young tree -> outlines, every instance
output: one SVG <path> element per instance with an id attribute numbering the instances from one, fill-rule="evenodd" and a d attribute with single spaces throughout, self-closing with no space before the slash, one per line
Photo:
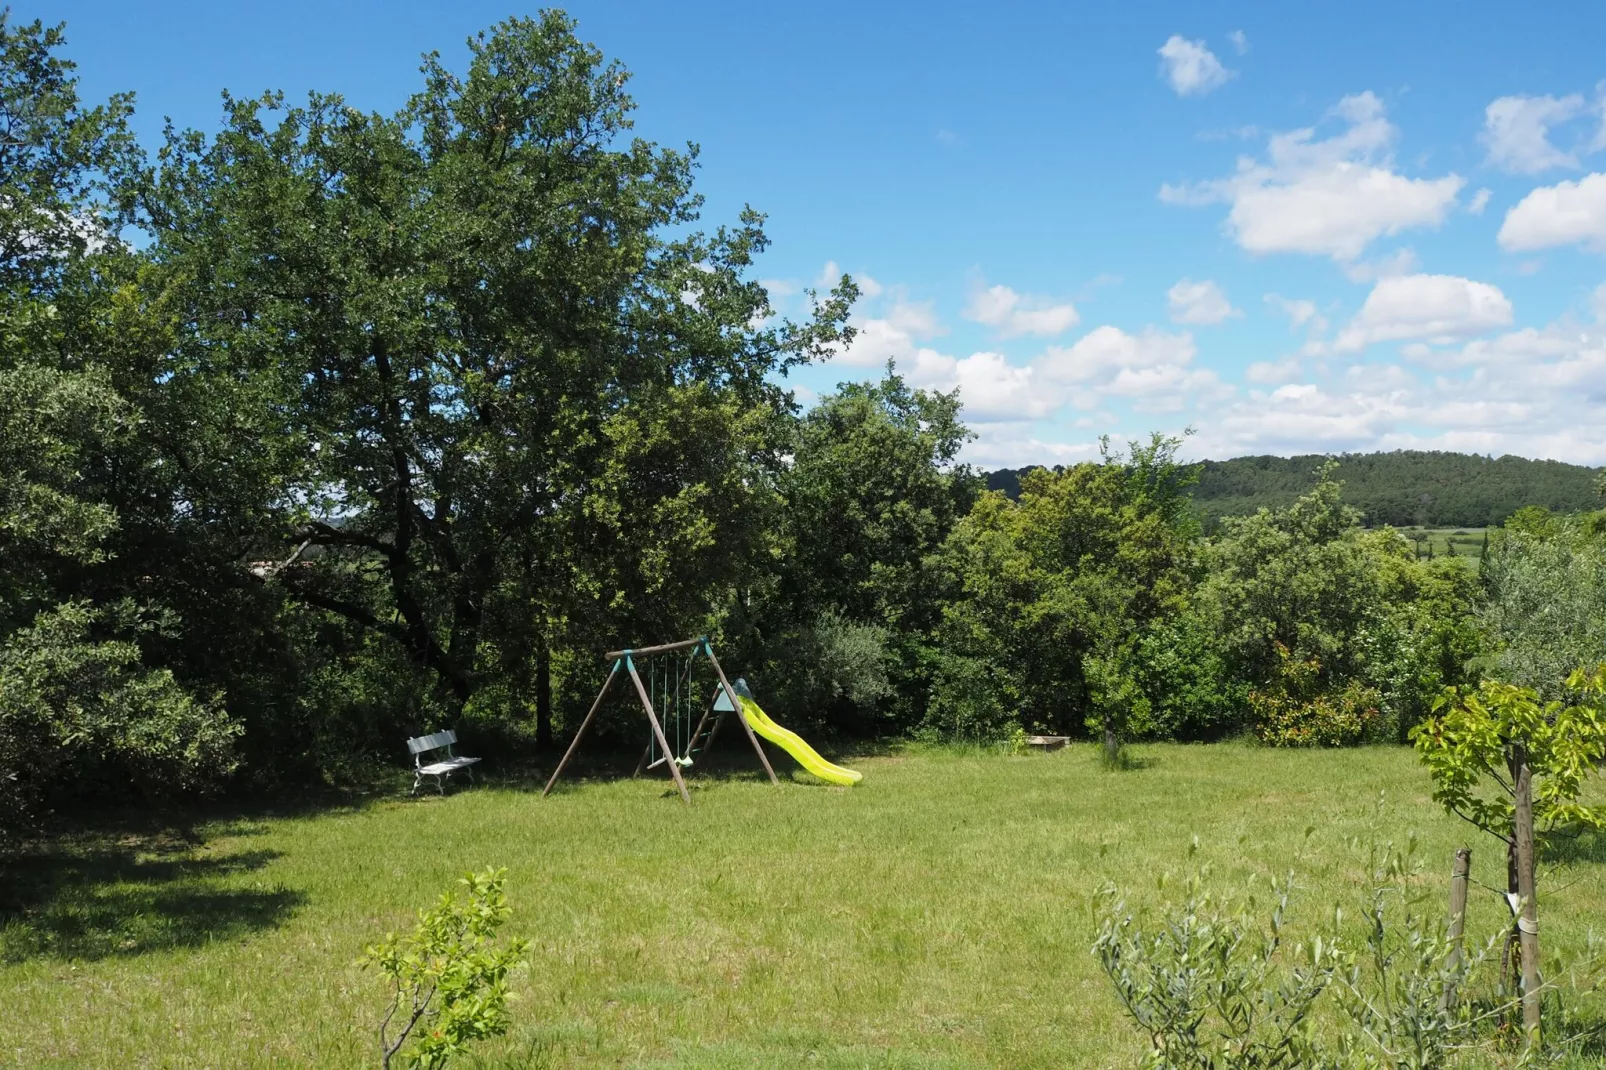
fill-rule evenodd
<path id="1" fill-rule="evenodd" d="M 1508 893 L 1519 915 L 1512 940 L 1521 944 L 1524 1029 L 1535 1043 L 1539 1026 L 1538 914 L 1535 859 L 1539 839 L 1570 828 L 1606 828 L 1606 808 L 1583 805 L 1587 780 L 1598 775 L 1606 754 L 1606 664 L 1574 671 L 1565 679 L 1565 699 L 1544 700 L 1537 690 L 1499 681 L 1484 681 L 1476 690 L 1446 689 L 1432 717 L 1411 733 L 1434 782 L 1434 798 L 1449 811 L 1506 843 L 1508 862 Z"/>
<path id="2" fill-rule="evenodd" d="M 510 20 L 471 40 L 470 68 L 461 77 L 427 56 L 422 91 L 396 116 L 359 113 L 336 96 L 314 94 L 299 108 L 274 95 L 226 102 L 225 128 L 210 141 L 197 134 L 172 135 L 142 203 L 155 236 L 154 259 L 171 281 L 183 326 L 167 374 L 180 389 L 253 392 L 261 401 L 239 413 L 233 429 L 244 459 L 262 458 L 273 478 L 246 482 L 256 500 L 219 499 L 219 507 L 265 518 L 262 538 L 239 549 L 238 564 L 272 556 L 256 573 L 294 598 L 397 645 L 436 678 L 444 708 L 458 710 L 493 679 L 514 692 L 548 675 L 553 644 L 617 635 L 623 617 L 652 632 L 705 619 L 744 569 L 759 535 L 753 497 L 767 493 L 787 441 L 791 400 L 775 378 L 842 339 L 853 286 L 846 278 L 809 323 L 772 325 L 766 291 L 745 272 L 767 243 L 757 213 L 711 235 L 689 231 L 701 203 L 691 187 L 695 156 L 631 139 L 627 74 L 577 38 L 567 17 Z"/>

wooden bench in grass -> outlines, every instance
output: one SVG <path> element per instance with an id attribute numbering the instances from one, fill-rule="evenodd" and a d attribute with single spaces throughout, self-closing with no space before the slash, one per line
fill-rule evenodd
<path id="1" fill-rule="evenodd" d="M 452 749 L 457 740 L 455 731 L 448 730 L 408 739 L 408 747 L 415 760 L 415 780 L 411 794 L 416 794 L 424 776 L 436 777 L 438 791 L 444 796 L 444 780 L 459 769 L 467 769 L 471 780 L 473 779 L 471 766 L 481 760 L 476 757 L 459 757 L 454 755 Z M 437 757 L 426 764 L 422 757 L 430 751 L 445 751 L 445 758 Z"/>

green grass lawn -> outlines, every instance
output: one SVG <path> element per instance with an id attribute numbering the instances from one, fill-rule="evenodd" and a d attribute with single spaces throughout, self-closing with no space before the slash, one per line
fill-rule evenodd
<path id="1" fill-rule="evenodd" d="M 1141 769 L 1103 773 L 1086 746 L 1050 755 L 915 753 L 859 760 L 866 782 L 854 789 L 736 778 L 694 781 L 694 805 L 687 809 L 664 780 L 575 782 L 546 800 L 527 784 L 465 788 L 445 798 L 382 798 L 357 807 L 211 821 L 182 837 L 100 836 L 5 862 L 6 921 L 0 932 L 0 1064 L 30 1067 L 352 1067 L 376 1065 L 373 1029 L 384 996 L 378 977 L 354 964 L 364 943 L 405 924 L 466 868 L 507 866 L 512 932 L 532 940 L 531 965 L 516 980 L 515 1027 L 468 1066 L 793 1067 L 1093 1067 L 1131 1065 L 1140 1046 L 1090 953 L 1093 893 L 1109 880 L 1154 903 L 1161 872 L 1185 873 L 1193 835 L 1225 884 L 1288 869 L 1313 825 L 1300 870 L 1296 926 L 1329 921 L 1335 903 L 1360 905 L 1365 861 L 1348 840 L 1366 835 L 1383 792 L 1382 820 L 1401 841 L 1413 829 L 1446 877 L 1453 848 L 1472 841 L 1477 879 L 1503 886 L 1503 858 L 1431 804 L 1426 777 L 1409 750 L 1279 751 L 1224 745 L 1140 747 Z M 1585 841 L 1552 877 L 1542 907 L 1547 951 L 1580 948 L 1588 924 L 1606 919 L 1606 841 Z M 1470 931 L 1488 933 L 1504 909 L 1491 894 L 1475 890 Z"/>

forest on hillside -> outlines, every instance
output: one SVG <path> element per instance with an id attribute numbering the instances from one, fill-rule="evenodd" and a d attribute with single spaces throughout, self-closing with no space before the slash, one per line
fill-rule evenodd
<path id="1" fill-rule="evenodd" d="M 1537 506 L 1558 512 L 1574 512 L 1599 507 L 1602 470 L 1562 462 L 1509 456 L 1497 458 L 1451 452 L 1403 451 L 1335 455 L 1345 502 L 1360 511 L 1365 526 L 1487 527 L 1499 525 L 1523 506 Z M 1221 517 L 1248 515 L 1261 508 L 1286 507 L 1317 484 L 1319 471 L 1330 456 L 1314 454 L 1283 457 L 1264 455 L 1203 462 L 1191 494 L 1195 509 L 1207 531 L 1215 530 Z M 1003 469 L 988 474 L 988 487 L 1017 498 L 1023 469 Z"/>

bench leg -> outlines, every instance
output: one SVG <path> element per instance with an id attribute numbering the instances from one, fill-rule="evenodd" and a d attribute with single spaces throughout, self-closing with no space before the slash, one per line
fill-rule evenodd
<path id="1" fill-rule="evenodd" d="M 409 795 L 415 797 L 420 787 L 422 774 L 415 771 L 415 780 Z"/>
<path id="2" fill-rule="evenodd" d="M 443 797 L 444 795 L 444 781 L 449 774 L 436 774 L 437 786 L 439 794 Z"/>

